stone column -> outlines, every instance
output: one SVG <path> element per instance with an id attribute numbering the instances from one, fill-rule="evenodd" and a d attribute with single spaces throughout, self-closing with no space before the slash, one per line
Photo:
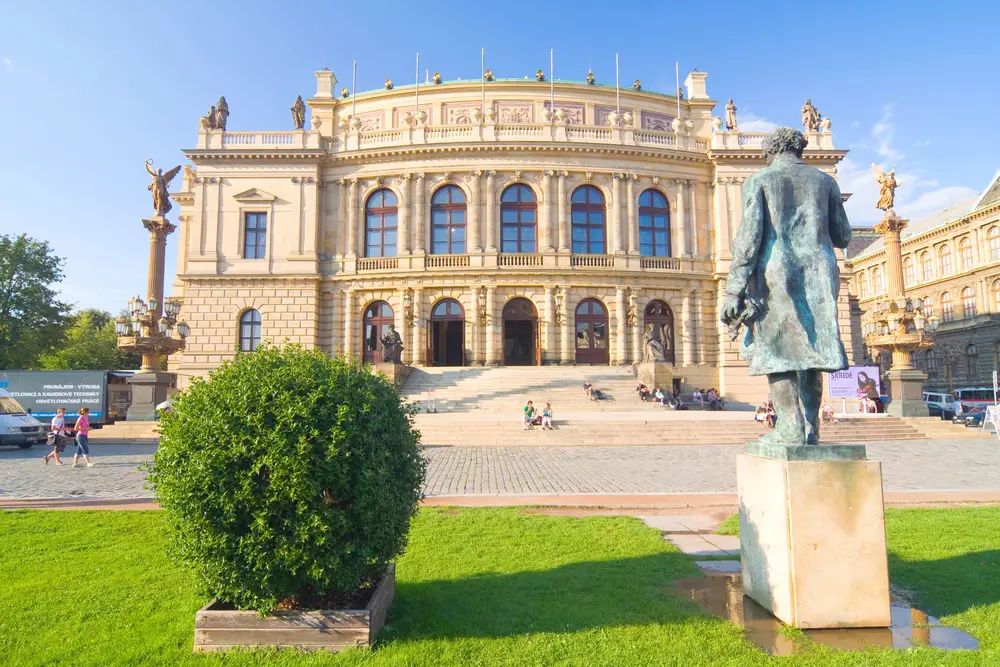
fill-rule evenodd
<path id="1" fill-rule="evenodd" d="M 695 362 L 699 365 L 704 365 L 706 361 L 706 352 L 705 348 L 708 338 L 705 334 L 707 329 L 705 317 L 704 298 L 696 290 L 693 294 L 695 301 L 695 327 L 694 356 Z"/>
<path id="2" fill-rule="evenodd" d="M 414 214 L 415 234 L 414 253 L 420 255 L 425 254 L 425 236 L 426 232 L 425 213 L 425 173 L 417 173 L 415 176 L 415 207 Z"/>
<path id="3" fill-rule="evenodd" d="M 545 315 L 543 333 L 543 344 L 544 348 L 542 357 L 543 363 L 550 363 L 555 362 L 558 356 L 555 349 L 556 343 L 556 333 L 554 287 L 546 285 L 544 297 Z"/>
<path id="4" fill-rule="evenodd" d="M 399 287 L 397 293 L 397 301 L 398 305 L 395 310 L 396 316 L 395 326 L 403 342 L 403 352 L 402 359 L 403 363 L 410 363 L 412 360 L 412 350 L 409 345 L 409 338 L 410 328 L 407 322 L 406 317 L 405 299 L 407 287 Z"/>
<path id="5" fill-rule="evenodd" d="M 636 315 L 631 327 L 632 343 L 632 363 L 637 364 L 641 362 L 643 353 L 641 344 L 643 332 L 643 309 L 638 307 L 638 298 L 637 300 L 637 310 Z M 633 289 L 638 297 L 637 291 Z"/>
<path id="6" fill-rule="evenodd" d="M 414 365 L 427 365 L 426 354 L 426 324 L 423 312 L 423 288 L 419 287 L 413 287 L 413 322 L 414 332 L 413 339 L 414 341 L 412 359 L 411 363 Z"/>
<path id="7" fill-rule="evenodd" d="M 355 356 L 354 343 L 354 330 L 357 324 L 355 309 L 355 292 L 352 290 L 346 290 L 344 294 L 345 301 L 343 322 L 344 326 L 344 357 L 351 358 Z"/>
<path id="8" fill-rule="evenodd" d="M 348 214 L 347 247 L 347 256 L 351 258 L 357 257 L 358 208 L 358 179 L 352 177 L 349 182 L 350 183 L 347 207 Z"/>
<path id="9" fill-rule="evenodd" d="M 694 362 L 694 313 L 693 302 L 694 290 L 688 290 L 684 292 L 682 299 L 682 364 L 685 366 L 691 366 Z"/>
<path id="10" fill-rule="evenodd" d="M 636 208 L 635 185 L 638 180 L 638 176 L 634 174 L 629 174 L 627 180 L 627 215 L 626 222 L 628 246 L 628 255 L 639 255 L 638 240 L 638 220 Z"/>
<path id="11" fill-rule="evenodd" d="M 691 199 L 690 222 L 692 234 L 691 241 L 692 245 L 691 254 L 698 259 L 702 256 L 699 237 L 699 225 L 697 212 L 698 204 L 699 182 L 692 179 L 689 183 L 691 187 Z"/>
<path id="12" fill-rule="evenodd" d="M 544 230 L 542 233 L 542 239 L 541 250 L 544 252 L 552 252 L 558 244 L 558 231 L 553 209 L 552 192 L 552 179 L 555 173 L 553 170 L 547 170 L 543 172 L 542 185 L 542 205 L 539 211 L 539 217 L 540 229 Z"/>
<path id="13" fill-rule="evenodd" d="M 626 316 L 626 292 L 624 287 L 618 286 L 616 289 L 616 310 L 615 314 L 616 336 L 616 343 L 615 348 L 618 365 L 623 365 L 627 363 Z"/>
<path id="14" fill-rule="evenodd" d="M 486 221 L 486 253 L 497 253 L 496 232 L 496 211 L 495 182 L 496 170 L 486 170 L 486 213 L 485 217 Z"/>
<path id="15" fill-rule="evenodd" d="M 676 223 L 678 231 L 678 256 L 683 257 L 690 257 L 686 217 L 686 180 L 682 179 L 676 179 Z"/>
<path id="16" fill-rule="evenodd" d="M 567 289 L 563 288 L 563 303 L 561 333 L 561 352 L 560 365 L 571 365 L 575 363 L 575 338 L 573 334 L 574 320 L 574 310 L 570 304 L 570 295 Z"/>
<path id="17" fill-rule="evenodd" d="M 570 226 L 567 197 L 567 187 L 568 171 L 562 171 L 558 173 L 558 211 L 557 215 L 559 232 L 558 251 L 562 253 L 567 253 L 571 252 L 572 245 L 570 235 Z"/>
<path id="18" fill-rule="evenodd" d="M 481 332 L 482 334 L 483 324 L 481 309 L 479 303 L 480 288 L 476 286 L 470 288 L 471 292 L 472 316 L 472 343 L 471 347 L 472 361 L 471 365 L 479 366 L 483 365 L 484 359 Z"/>
<path id="19" fill-rule="evenodd" d="M 410 219 L 412 204 L 410 183 L 412 179 L 412 174 L 407 173 L 400 176 L 399 181 L 402 196 L 399 208 L 399 218 L 397 248 L 397 255 L 409 255 L 411 251 L 410 236 Z"/>
<path id="20" fill-rule="evenodd" d="M 617 172 L 612 175 L 612 213 L 610 221 L 611 225 L 609 254 L 620 254 L 624 252 L 622 231 L 623 227 L 622 212 L 622 181 L 625 175 Z"/>
<path id="21" fill-rule="evenodd" d="M 902 275 L 901 232 L 907 225 L 908 221 L 894 217 L 883 219 L 875 228 L 884 238 L 886 257 L 884 268 L 887 292 L 886 296 L 891 299 L 905 295 Z"/>
<path id="22" fill-rule="evenodd" d="M 980 246 L 982 239 L 979 228 L 973 229 L 972 239 L 974 267 L 979 267 L 982 263 L 982 250 Z"/>
<path id="23" fill-rule="evenodd" d="M 486 337 L 485 364 L 489 366 L 492 365 L 497 365 L 497 350 L 495 333 L 497 328 L 495 313 L 496 309 L 496 288 L 492 286 L 487 287 L 486 310 Z"/>
<path id="24" fill-rule="evenodd" d="M 469 181 L 470 185 L 471 196 L 469 204 L 469 214 L 468 223 L 469 227 L 468 240 L 468 253 L 478 253 L 482 251 L 481 216 L 482 207 L 481 190 L 481 170 L 475 170 L 471 172 Z"/>

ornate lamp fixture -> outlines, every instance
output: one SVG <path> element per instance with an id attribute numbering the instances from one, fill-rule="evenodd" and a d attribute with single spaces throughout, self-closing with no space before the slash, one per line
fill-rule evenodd
<path id="1" fill-rule="evenodd" d="M 934 335 L 939 323 L 938 317 L 925 318 L 923 311 L 924 302 L 922 298 L 912 298 L 905 296 L 899 296 L 894 299 L 884 298 L 874 301 L 871 309 L 863 313 L 861 318 L 862 330 L 866 344 L 874 358 L 878 352 L 890 352 L 893 359 L 892 368 L 899 370 L 911 370 L 910 353 L 918 349 L 933 346 Z"/>

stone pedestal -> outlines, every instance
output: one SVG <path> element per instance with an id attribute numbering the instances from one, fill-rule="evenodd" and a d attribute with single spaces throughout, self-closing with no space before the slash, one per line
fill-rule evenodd
<path id="1" fill-rule="evenodd" d="M 891 401 L 887 407 L 887 414 L 898 417 L 929 417 L 928 405 L 923 400 L 923 384 L 927 377 L 924 373 L 918 370 L 890 370 L 886 375 L 891 388 Z"/>
<path id="2" fill-rule="evenodd" d="M 156 417 L 155 407 L 167 399 L 170 386 L 174 383 L 175 374 L 156 371 L 142 371 L 131 376 L 127 381 L 132 387 L 132 399 L 126 414 L 126 420 L 130 422 L 137 421 L 153 421 Z"/>
<path id="3" fill-rule="evenodd" d="M 637 375 L 640 382 L 644 384 L 652 391 L 656 386 L 660 386 L 665 392 L 669 392 L 672 388 L 673 370 L 672 364 L 665 362 L 652 362 L 644 361 L 637 364 Z"/>
<path id="4" fill-rule="evenodd" d="M 379 363 L 374 365 L 376 371 L 383 374 L 387 377 L 397 390 L 401 388 L 410 374 L 412 368 L 406 365 L 391 363 Z"/>
<path id="5" fill-rule="evenodd" d="M 890 626 L 890 604 L 880 463 L 858 459 L 856 450 L 838 452 L 816 445 L 796 449 L 809 450 L 802 458 L 791 449 L 786 460 L 746 454 L 739 455 L 737 461 L 741 551 L 744 592 L 786 624 L 799 628 L 882 627 Z"/>

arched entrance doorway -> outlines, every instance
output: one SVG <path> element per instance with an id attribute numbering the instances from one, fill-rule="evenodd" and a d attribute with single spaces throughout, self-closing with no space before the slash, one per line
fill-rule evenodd
<path id="1" fill-rule="evenodd" d="M 382 349 L 381 338 L 387 334 L 390 325 L 394 325 L 394 312 L 386 301 L 376 301 L 369 305 L 365 312 L 363 320 L 363 361 L 367 363 L 380 363 L 382 359 Z"/>
<path id="2" fill-rule="evenodd" d="M 540 349 L 537 343 L 538 329 L 538 315 L 533 303 L 529 299 L 519 297 L 510 300 L 503 308 L 503 359 L 505 365 L 539 365 L 539 357 Z"/>
<path id="3" fill-rule="evenodd" d="M 662 301 L 652 300 L 646 307 L 644 313 L 644 331 L 652 328 L 654 336 L 662 344 L 664 361 L 671 363 L 675 363 L 675 353 L 673 323 L 673 316 L 670 307 Z"/>
<path id="4" fill-rule="evenodd" d="M 464 311 L 460 303 L 453 299 L 442 299 L 432 309 L 430 319 L 431 330 L 430 345 L 430 355 L 431 363 L 436 366 L 464 366 L 464 328 L 465 320 Z"/>
<path id="5" fill-rule="evenodd" d="M 576 327 L 576 364 L 609 364 L 608 316 L 604 305 L 596 299 L 588 298 L 578 304 L 575 317 Z"/>

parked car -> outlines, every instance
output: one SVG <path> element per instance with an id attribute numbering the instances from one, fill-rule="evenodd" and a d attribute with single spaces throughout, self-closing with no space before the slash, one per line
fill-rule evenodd
<path id="1" fill-rule="evenodd" d="M 963 411 L 963 412 L 952 417 L 952 423 L 959 424 L 969 427 L 981 427 L 986 411 L 986 406 L 973 406 Z"/>
<path id="2" fill-rule="evenodd" d="M 925 391 L 923 394 L 923 399 L 927 405 L 930 416 L 937 416 L 943 419 L 952 419 L 954 415 L 953 394 L 945 392 L 939 392 Z"/>
<path id="3" fill-rule="evenodd" d="M 34 444 L 46 441 L 46 430 L 44 425 L 24 409 L 7 391 L 0 389 L 0 445 L 15 445 L 24 449 L 30 448 Z"/>

